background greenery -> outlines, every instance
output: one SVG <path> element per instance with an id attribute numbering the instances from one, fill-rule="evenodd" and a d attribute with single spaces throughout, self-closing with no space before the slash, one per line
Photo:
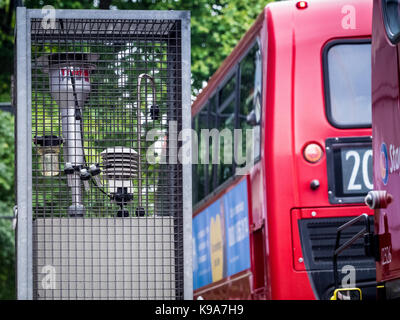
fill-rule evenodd
<path id="1" fill-rule="evenodd" d="M 165 10 L 191 10 L 191 37 L 192 85 L 193 95 L 198 94 L 209 78 L 228 55 L 268 2 L 273 0 L 113 0 L 26 0 L 23 4 L 29 8 L 41 8 L 45 5 L 51 5 L 58 9 L 98 9 Z M 10 113 L 0 112 L 0 216 L 11 216 L 14 203 L 14 148 L 13 117 Z M 0 102 L 10 102 L 11 76 L 13 72 L 13 49 L 16 0 L 0 0 L 0 62 Z M 15 297 L 14 290 L 14 235 L 11 225 L 11 220 L 5 219 L 0 219 L 0 299 L 11 299 Z"/>
<path id="2" fill-rule="evenodd" d="M 0 111 L 0 216 L 12 216 L 12 209 L 14 205 L 14 132 L 14 122 L 13 117 L 9 112 Z M 15 277 L 14 268 L 14 234 L 10 219 L 0 218 L 0 299 L 10 299 L 14 298 L 14 293 L 15 289 L 14 282 Z"/>

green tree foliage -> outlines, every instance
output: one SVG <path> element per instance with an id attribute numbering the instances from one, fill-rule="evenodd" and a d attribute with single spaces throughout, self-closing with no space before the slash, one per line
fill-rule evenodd
<path id="1" fill-rule="evenodd" d="M 174 10 L 189 10 L 191 13 L 191 57 L 192 85 L 193 93 L 197 94 L 207 81 L 212 74 L 216 71 L 222 62 L 230 53 L 241 38 L 250 27 L 266 5 L 270 0 L 203 0 L 181 0 L 173 1 L 169 0 L 167 1 L 148 1 L 154 3 L 148 8 L 159 10 L 167 9 Z M 121 4 L 115 0 L 111 2 L 120 8 Z M 127 3 L 122 0 L 121 3 Z"/>
<path id="2" fill-rule="evenodd" d="M 14 176 L 13 172 L 14 162 L 14 120 L 11 114 L 4 112 L 0 112 L 0 295 L 0 299 L 13 299 L 15 290 L 14 253 L 14 233 L 11 224 L 11 220 L 2 218 L 1 216 L 12 216 L 12 210 L 14 203 Z"/>
<path id="3" fill-rule="evenodd" d="M 0 65 L 0 101 L 10 101 L 10 81 L 11 75 L 13 71 L 13 31 L 15 15 L 14 14 L 14 7 L 15 5 L 14 0 L 2 0 L 0 3 L 0 49 L 0 61 L 3 61 Z"/>
<path id="4" fill-rule="evenodd" d="M 192 85 L 193 93 L 197 94 L 221 63 L 229 54 L 260 13 L 267 3 L 273 0 L 190 0 L 83 0 L 79 1 L 71 0 L 27 0 L 23 3 L 29 8 L 41 8 L 45 5 L 51 5 L 58 9 L 94 9 L 98 8 L 105 9 L 158 10 L 191 10 L 191 48 L 192 70 Z M 0 20 L 0 43 L 1 47 L 0 58 L 3 62 L 0 67 L 0 101 L 9 101 L 10 89 L 10 77 L 12 73 L 13 57 L 13 30 L 14 20 L 11 8 L 15 0 L 7 0 L 0 3 L 0 14 L 7 18 Z"/>
<path id="5" fill-rule="evenodd" d="M 14 162 L 14 121 L 13 117 L 10 113 L 4 112 L 0 112 L 0 202 L 7 203 L 13 203 L 14 199 L 13 198 L 14 176 L 13 172 Z"/>
<path id="6" fill-rule="evenodd" d="M 10 220 L 0 219 L 0 299 L 5 299 L 9 300 L 15 298 L 15 273 L 14 242 L 14 233 L 12 229 L 11 222 Z M 6 208 L 1 202 L 0 209 Z"/>
<path id="7" fill-rule="evenodd" d="M 251 0 L 244 1 L 240 0 L 231 0 L 213 1 L 201 0 L 199 5 L 203 9 L 199 11 L 195 10 L 196 6 L 191 4 L 192 8 L 184 8 L 192 11 L 191 27 L 192 33 L 192 62 L 193 90 L 195 94 L 218 68 L 222 62 L 229 54 L 257 17 L 269 1 Z"/>

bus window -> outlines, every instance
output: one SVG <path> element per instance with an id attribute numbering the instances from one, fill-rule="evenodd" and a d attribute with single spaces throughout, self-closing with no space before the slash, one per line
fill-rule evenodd
<path id="1" fill-rule="evenodd" d="M 220 135 L 220 139 L 219 143 L 220 147 L 219 158 L 219 164 L 218 185 L 220 185 L 230 177 L 233 175 L 233 160 L 232 145 L 233 137 L 228 145 L 225 140 L 223 130 L 228 128 L 232 138 L 235 127 L 235 123 L 236 85 L 236 75 L 233 75 L 219 92 L 218 124 L 218 128 Z"/>
<path id="2" fill-rule="evenodd" d="M 193 189 L 192 198 L 192 204 L 194 205 L 200 200 L 198 197 L 198 193 L 197 188 L 198 190 L 198 185 L 197 164 L 193 163 L 192 168 L 192 191 Z M 192 128 L 196 133 L 200 132 L 198 130 L 198 116 L 196 115 L 192 120 Z"/>
<path id="3" fill-rule="evenodd" d="M 333 126 L 340 128 L 346 128 L 371 127 L 371 44 L 366 41 L 348 41 L 346 42 L 334 42 L 329 44 L 324 53 L 325 91 L 327 114 L 328 119 Z"/>
<path id="4" fill-rule="evenodd" d="M 400 39 L 400 0 L 383 0 L 383 15 L 386 32 L 390 41 L 394 44 L 398 43 Z"/>
<path id="5" fill-rule="evenodd" d="M 217 171 L 218 165 L 212 163 L 213 148 L 213 144 L 211 142 L 209 145 L 209 153 L 210 157 L 208 167 L 208 188 L 209 192 L 210 192 L 215 189 L 215 185 L 217 177 Z M 209 112 L 209 120 L 208 127 L 210 130 L 217 127 L 218 120 L 217 105 L 217 95 L 215 95 L 210 99 L 209 105 L 210 109 Z"/>
<path id="6" fill-rule="evenodd" d="M 207 170 L 208 166 L 207 163 L 207 159 L 203 158 L 206 153 L 203 151 L 204 146 L 204 142 L 199 139 L 199 158 L 197 166 L 197 184 L 196 189 L 198 194 L 196 199 L 200 200 L 204 198 L 208 193 L 207 182 L 208 174 Z M 208 129 L 208 103 L 200 112 L 197 117 L 197 125 L 195 128 L 199 138 L 201 134 L 201 129 Z"/>
<path id="7" fill-rule="evenodd" d="M 262 80 L 261 53 L 258 41 L 240 63 L 240 96 L 239 119 L 239 128 L 242 129 L 242 150 L 241 158 L 246 160 L 246 129 L 254 129 L 254 139 L 251 147 L 254 152 L 254 160 L 258 159 L 260 155 L 260 131 L 261 109 L 261 82 Z M 248 119 L 249 115 L 255 117 L 252 119 Z M 239 163 L 239 167 L 245 164 L 243 163 Z"/>

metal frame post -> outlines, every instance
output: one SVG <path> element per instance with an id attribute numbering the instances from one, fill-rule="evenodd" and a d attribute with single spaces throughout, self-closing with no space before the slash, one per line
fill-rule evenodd
<path id="1" fill-rule="evenodd" d="M 183 164 L 183 208 L 184 256 L 184 299 L 189 300 L 193 299 L 193 287 L 192 236 L 192 164 Z M 182 111 L 182 129 L 191 129 L 191 88 L 190 81 L 191 77 L 190 72 L 191 59 L 190 44 L 190 13 L 187 12 L 181 23 L 182 41 L 182 102 L 183 106 Z"/>
<path id="2" fill-rule="evenodd" d="M 17 187 L 17 209 L 18 215 L 17 219 L 16 236 L 17 280 L 17 298 L 23 300 L 32 299 L 33 288 L 32 265 L 32 153 L 31 130 L 31 79 L 30 38 L 30 21 L 25 7 L 17 7 L 16 36 L 16 50 L 17 54 L 16 61 L 16 134 L 16 167 L 17 173 L 16 177 Z"/>

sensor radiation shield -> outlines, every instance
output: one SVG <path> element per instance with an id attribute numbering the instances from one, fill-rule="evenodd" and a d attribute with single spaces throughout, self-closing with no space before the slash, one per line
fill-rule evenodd
<path id="1" fill-rule="evenodd" d="M 111 147 L 100 153 L 103 160 L 103 172 L 108 182 L 108 189 L 111 194 L 117 194 L 120 190 L 124 190 L 128 194 L 134 194 L 134 188 L 132 180 L 133 177 L 137 177 L 138 163 L 138 153 L 132 149 L 124 147 Z"/>

